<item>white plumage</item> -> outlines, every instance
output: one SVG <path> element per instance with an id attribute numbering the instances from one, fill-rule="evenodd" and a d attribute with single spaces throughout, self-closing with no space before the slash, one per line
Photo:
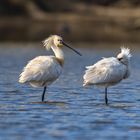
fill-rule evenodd
<path id="1" fill-rule="evenodd" d="M 84 76 L 84 86 L 90 84 L 101 85 L 105 86 L 103 85 L 109 86 L 109 85 L 117 83 L 121 81 L 121 80 L 126 78 L 127 76 L 128 71 L 126 66 L 121 64 L 116 58 L 112 57 L 108 58 L 103 58 L 103 59 L 92 66 L 86 67 L 87 68 L 86 72 Z"/>
<path id="2" fill-rule="evenodd" d="M 39 56 L 30 61 L 29 62 L 20 75 L 20 77 L 19 82 L 21 83 L 25 83 L 29 82 L 33 87 L 42 87 L 50 85 L 50 84 L 58 78 L 62 71 L 62 68 L 54 56 Z"/>
<path id="3" fill-rule="evenodd" d="M 103 58 L 103 59 L 99 61 L 95 64 L 91 66 L 86 67 L 87 69 L 83 77 L 84 81 L 83 86 L 92 85 L 101 86 L 105 87 L 105 98 L 106 104 L 108 103 L 107 96 L 107 88 L 110 86 L 112 86 L 118 83 L 122 80 L 128 78 L 130 74 L 129 62 L 130 56 L 131 58 L 130 50 L 127 48 L 121 48 L 121 53 L 118 54 L 116 58 L 114 57 L 107 58 Z"/>
<path id="4" fill-rule="evenodd" d="M 55 56 L 39 56 L 30 61 L 29 62 L 24 68 L 22 73 L 20 75 L 19 82 L 22 83 L 29 83 L 31 86 L 36 87 L 44 87 L 44 90 L 42 96 L 42 101 L 44 101 L 44 97 L 47 86 L 49 85 L 57 79 L 60 75 L 61 74 L 64 62 L 64 57 L 63 52 L 61 48 L 64 45 L 69 48 L 73 50 L 80 55 L 81 54 L 74 49 L 69 46 L 65 43 L 63 41 L 61 37 L 56 35 L 53 35 L 46 39 L 43 43 L 47 50 L 52 49 L 55 54 Z"/>

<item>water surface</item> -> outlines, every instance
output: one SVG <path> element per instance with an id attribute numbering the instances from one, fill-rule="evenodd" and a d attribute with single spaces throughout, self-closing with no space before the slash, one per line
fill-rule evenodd
<path id="1" fill-rule="evenodd" d="M 42 88 L 33 88 L 27 85 L 20 85 L 18 82 L 18 77 L 22 69 L 28 61 L 36 56 L 50 54 L 42 47 L 38 44 L 20 44 L 0 44 L 0 139 L 5 140 L 13 139 L 16 140 L 23 140 L 28 139 L 32 140 L 37 139 L 43 140 L 45 139 L 49 140 L 53 139 L 72 140 L 72 139 L 79 140 L 91 139 L 106 140 L 112 139 L 117 140 L 123 140 L 125 139 L 130 140 L 134 139 L 139 140 L 140 138 L 140 76 L 139 71 L 140 67 L 139 63 L 140 57 L 140 50 L 133 47 L 131 47 L 133 56 L 131 63 L 132 67 L 132 74 L 130 78 L 109 89 L 108 99 L 109 97 L 109 106 L 104 105 L 104 90 L 91 87 L 84 89 L 82 86 L 82 77 L 86 65 L 91 65 L 103 57 L 115 56 L 119 51 L 119 47 L 112 48 L 101 45 L 99 46 L 94 43 L 94 48 L 89 48 L 85 44 L 85 48 L 77 48 L 83 55 L 82 57 L 78 56 L 68 49 L 64 49 L 65 55 L 65 63 L 64 70 L 60 78 L 53 84 L 49 87 L 45 99 L 48 103 L 41 103 Z"/>

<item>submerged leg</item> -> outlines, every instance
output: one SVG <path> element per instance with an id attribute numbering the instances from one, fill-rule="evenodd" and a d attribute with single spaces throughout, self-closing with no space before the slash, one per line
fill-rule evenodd
<path id="1" fill-rule="evenodd" d="M 106 105 L 108 105 L 108 101 L 107 94 L 107 87 L 105 87 L 105 101 Z"/>
<path id="2" fill-rule="evenodd" d="M 44 98 L 46 90 L 46 86 L 45 86 L 43 91 L 42 98 L 42 103 L 44 100 Z"/>

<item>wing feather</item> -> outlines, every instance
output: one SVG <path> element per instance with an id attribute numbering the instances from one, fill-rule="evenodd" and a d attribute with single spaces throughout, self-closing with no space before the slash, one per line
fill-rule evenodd
<path id="1" fill-rule="evenodd" d="M 126 66 L 125 66 L 120 63 L 119 63 L 117 59 L 113 57 L 109 58 L 104 58 L 100 61 L 99 61 L 95 64 L 86 68 L 88 69 L 85 72 L 84 77 L 83 75 L 84 81 L 84 85 L 93 84 L 99 84 L 110 83 L 114 83 L 118 82 L 123 79 L 126 73 Z"/>
<path id="2" fill-rule="evenodd" d="M 53 56 L 52 57 L 44 56 L 40 56 L 38 57 L 37 57 L 30 61 L 29 62 L 25 67 L 23 70 L 23 71 L 20 75 L 19 82 L 22 83 L 31 82 L 33 81 L 38 82 L 42 82 L 40 81 L 45 82 L 50 81 L 50 82 L 56 79 L 57 79 L 60 74 L 62 70 L 61 66 L 59 64 Z"/>

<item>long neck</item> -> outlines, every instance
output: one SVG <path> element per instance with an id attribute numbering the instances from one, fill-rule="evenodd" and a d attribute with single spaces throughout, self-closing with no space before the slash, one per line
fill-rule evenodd
<path id="1" fill-rule="evenodd" d="M 62 50 L 58 47 L 54 46 L 52 46 L 52 49 L 55 55 L 57 60 L 60 64 L 62 67 L 64 63 L 64 54 Z"/>

